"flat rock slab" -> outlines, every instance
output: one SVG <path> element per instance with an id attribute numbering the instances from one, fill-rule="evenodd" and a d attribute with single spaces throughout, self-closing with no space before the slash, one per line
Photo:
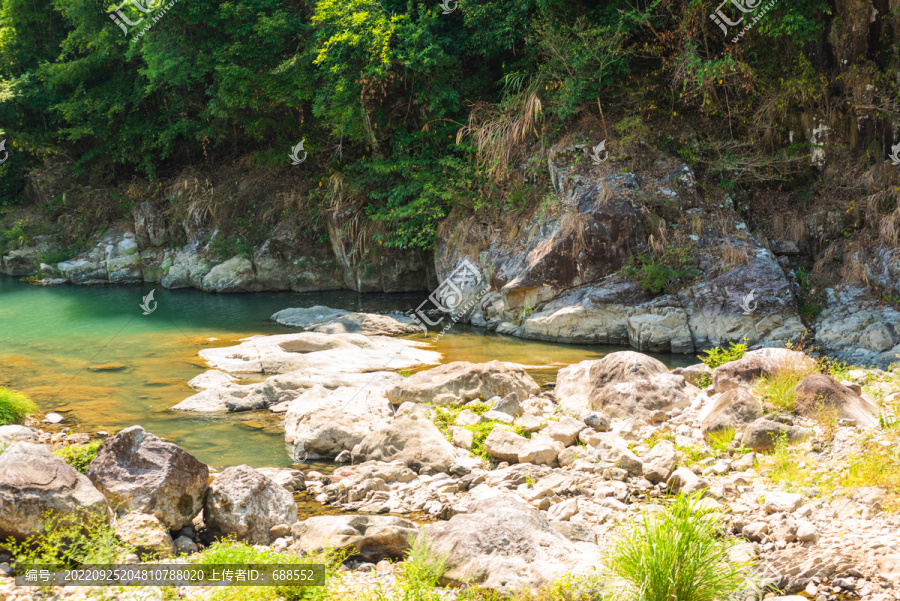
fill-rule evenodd
<path id="1" fill-rule="evenodd" d="M 235 346 L 201 350 L 200 354 L 212 367 L 230 373 L 254 373 L 277 374 L 301 370 L 335 373 L 365 372 L 411 368 L 429 364 L 439 364 L 440 353 L 423 349 L 424 343 L 381 336 L 365 336 L 358 334 L 327 334 L 308 332 L 304 333 L 251 337 Z"/>
<path id="2" fill-rule="evenodd" d="M 202 390 L 174 406 L 173 409 L 181 411 L 211 412 L 238 411 L 269 408 L 280 413 L 287 411 L 290 402 L 301 396 L 304 392 L 316 386 L 332 390 L 342 387 L 383 389 L 402 379 L 400 375 L 393 372 L 343 373 L 315 372 L 303 370 L 269 377 L 265 381 L 248 384 L 239 384 L 227 382 Z M 214 370 L 205 373 L 224 373 Z"/>
<path id="3" fill-rule="evenodd" d="M 370 336 L 400 336 L 424 332 L 421 325 L 408 316 L 397 314 L 386 315 L 358 312 L 353 312 L 321 306 L 316 306 L 309 308 L 288 308 L 273 314 L 271 319 L 284 326 L 299 328 L 304 331 L 328 334 L 344 334 L 349 333 Z"/>

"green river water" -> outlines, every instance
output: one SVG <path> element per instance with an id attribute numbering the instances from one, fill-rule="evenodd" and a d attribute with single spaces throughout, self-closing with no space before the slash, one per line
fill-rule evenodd
<path id="1" fill-rule="evenodd" d="M 347 291 L 316 293 L 209 294 L 190 289 L 171 291 L 152 285 L 124 287 L 40 287 L 0 276 L 0 385 L 19 389 L 30 395 L 44 412 L 56 411 L 67 418 L 63 424 L 75 431 L 114 431 L 136 424 L 183 447 L 203 461 L 217 467 L 246 464 L 256 467 L 290 465 L 278 419 L 263 411 L 216 415 L 175 412 L 169 408 L 194 393 L 185 383 L 207 367 L 197 352 L 205 347 L 230 345 L 249 335 L 291 332 L 268 319 L 274 312 L 289 307 L 309 307 L 317 304 L 352 310 L 405 311 L 418 306 L 425 294 L 362 295 Z M 479 329 L 457 324 L 434 345 L 446 362 L 460 360 L 476 362 L 500 360 L 522 363 L 541 382 L 552 380 L 560 367 L 620 349 L 613 347 L 569 345 L 531 341 L 487 333 Z M 158 309 L 146 316 L 139 307 L 143 296 L 153 290 Z M 669 366 L 693 364 L 693 357 L 662 357 Z M 427 340 L 423 334 L 411 338 Z"/>

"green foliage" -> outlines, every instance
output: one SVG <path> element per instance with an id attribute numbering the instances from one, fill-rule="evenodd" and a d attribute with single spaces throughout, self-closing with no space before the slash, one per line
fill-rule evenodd
<path id="1" fill-rule="evenodd" d="M 428 544 L 426 535 L 421 533 L 412 540 L 409 552 L 405 560 L 399 567 L 399 574 L 397 586 L 399 594 L 394 597 L 403 601 L 440 601 L 444 596 L 442 589 L 437 588 L 439 579 L 447 569 L 448 565 L 445 557 L 435 555 Z"/>
<path id="2" fill-rule="evenodd" d="M 707 442 L 714 452 L 720 455 L 727 451 L 731 443 L 735 439 L 736 432 L 734 428 L 726 427 L 721 430 L 707 433 L 706 439 L 707 437 Z"/>
<path id="3" fill-rule="evenodd" d="M 661 255 L 656 258 L 646 254 L 641 254 L 630 257 L 624 272 L 629 276 L 635 278 L 643 289 L 654 294 L 665 294 L 674 293 L 682 287 L 688 279 L 699 275 L 698 271 L 689 265 L 689 261 L 691 253 L 690 248 L 679 248 L 671 247 L 665 249 Z"/>
<path id="4" fill-rule="evenodd" d="M 699 496 L 689 497 L 680 494 L 669 506 L 651 514 L 646 514 L 621 528 L 606 557 L 607 571 L 622 585 L 608 592 L 613 598 L 634 601 L 709 601 L 731 597 L 746 587 L 753 572 L 753 564 L 733 562 L 728 556 L 728 551 L 737 541 L 724 538 L 719 534 L 724 528 L 724 518 L 721 512 L 704 508 Z"/>
<path id="5" fill-rule="evenodd" d="M 36 413 L 38 408 L 30 398 L 24 394 L 8 388 L 0 387 L 0 425 L 20 424 L 24 423 L 25 418 Z"/>
<path id="6" fill-rule="evenodd" d="M 199 565 L 244 564 L 294 564 L 298 563 L 321 564 L 325 566 L 325 582 L 323 586 L 287 586 L 217 587 L 204 598 L 214 601 L 273 601 L 285 599 L 293 600 L 324 601 L 330 597 L 331 588 L 336 582 L 338 570 L 343 559 L 343 555 L 327 552 L 311 554 L 300 557 L 293 553 L 275 551 L 267 548 L 252 546 L 245 543 L 228 540 L 222 540 L 212 544 L 194 558 L 194 562 Z"/>
<path id="7" fill-rule="evenodd" d="M 748 347 L 743 343 L 738 343 L 730 342 L 728 348 L 720 347 L 715 347 L 704 352 L 705 356 L 699 354 L 698 358 L 713 370 L 726 363 L 742 358 L 747 351 Z"/>
<path id="8" fill-rule="evenodd" d="M 53 451 L 54 454 L 63 459 L 70 465 L 80 472 L 85 473 L 87 468 L 96 456 L 102 441 L 100 440 L 95 440 L 83 445 L 68 446 Z"/>
<path id="9" fill-rule="evenodd" d="M 21 543 L 9 538 L 5 545 L 19 563 L 47 564 L 76 567 L 86 564 L 108 564 L 120 562 L 128 554 L 135 550 L 116 539 L 113 527 L 106 523 L 105 515 L 86 511 L 76 513 L 61 515 L 48 512 L 43 517 L 43 533 L 29 537 Z"/>

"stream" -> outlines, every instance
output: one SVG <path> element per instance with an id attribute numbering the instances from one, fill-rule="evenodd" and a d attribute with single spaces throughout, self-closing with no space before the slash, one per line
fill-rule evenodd
<path id="1" fill-rule="evenodd" d="M 270 315 L 283 308 L 322 305 L 351 310 L 379 312 L 406 311 L 418 306 L 428 293 L 360 294 L 350 291 L 311 293 L 208 294 L 192 289 L 170 291 L 154 285 L 121 287 L 37 286 L 0 276 L 0 384 L 27 393 L 44 412 L 56 411 L 66 417 L 62 425 L 76 432 L 116 431 L 134 424 L 177 444 L 215 468 L 244 464 L 255 467 L 291 465 L 278 418 L 265 411 L 212 415 L 171 411 L 171 407 L 195 392 L 186 383 L 207 368 L 198 351 L 213 346 L 229 346 L 250 335 L 294 332 L 269 320 Z M 481 363 L 495 359 L 523 364 L 539 383 L 554 381 L 557 371 L 565 365 L 599 357 L 622 347 L 566 344 L 526 340 L 495 334 L 457 323 L 432 346 L 443 355 L 443 362 L 462 360 Z M 671 367 L 696 363 L 694 356 L 658 356 Z M 139 305 L 152 289 L 157 308 L 146 316 Z M 409 338 L 430 342 L 423 334 Z"/>

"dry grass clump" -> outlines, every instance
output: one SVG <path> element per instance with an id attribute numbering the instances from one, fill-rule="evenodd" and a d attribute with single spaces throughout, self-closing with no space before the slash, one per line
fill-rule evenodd
<path id="1" fill-rule="evenodd" d="M 779 360 L 769 372 L 761 378 L 754 386 L 754 394 L 764 402 L 781 411 L 793 412 L 796 399 L 795 386 L 804 378 L 809 375 L 820 373 L 819 366 L 813 361 L 805 356 L 803 359 L 792 357 Z"/>

